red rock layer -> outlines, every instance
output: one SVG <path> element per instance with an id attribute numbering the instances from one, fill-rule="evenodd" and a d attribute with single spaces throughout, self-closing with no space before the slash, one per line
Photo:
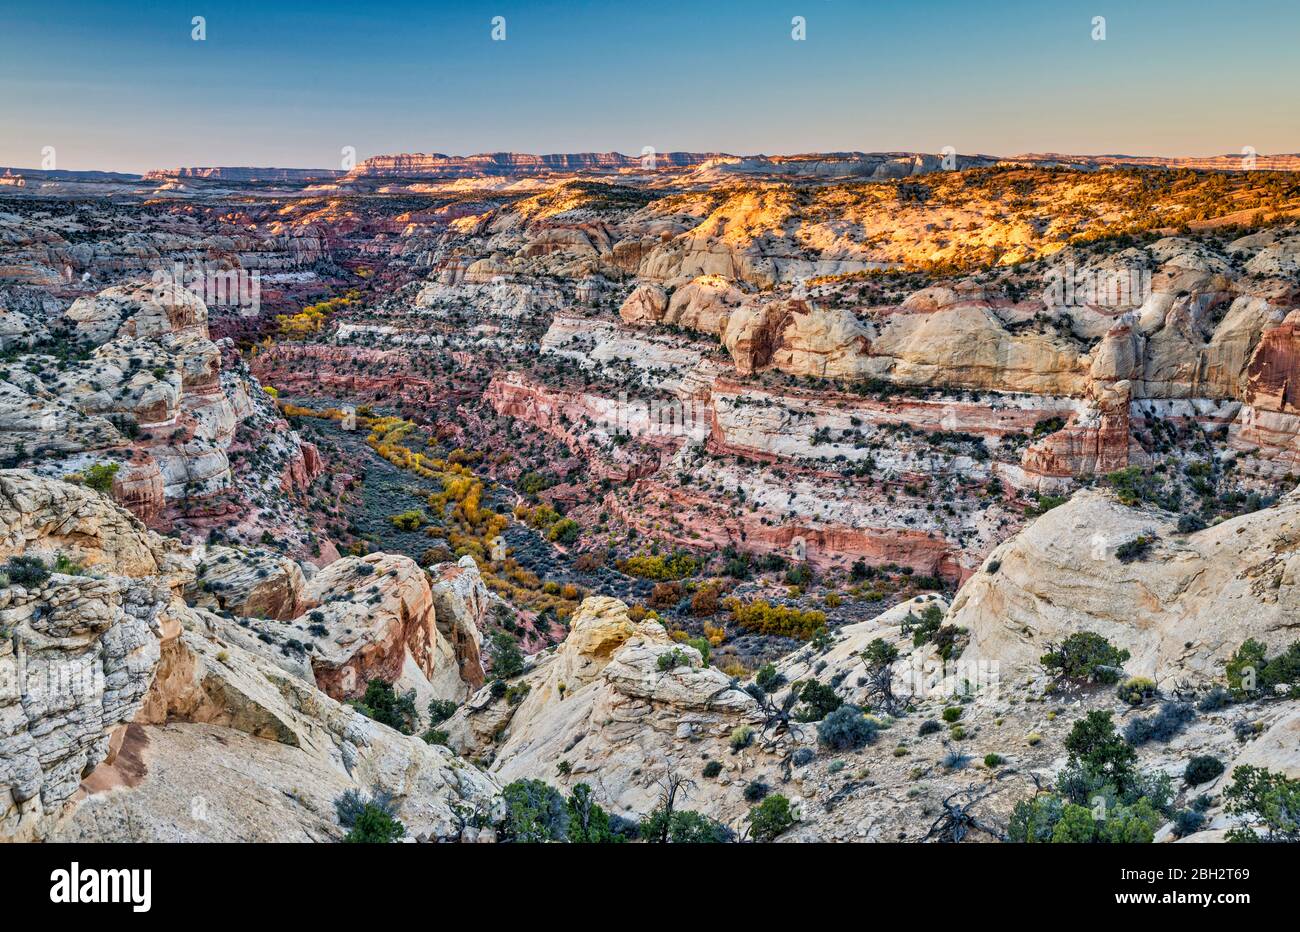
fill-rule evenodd
<path id="1" fill-rule="evenodd" d="M 262 384 L 272 386 L 288 394 L 303 395 L 325 395 L 362 401 L 382 397 L 390 404 L 397 402 L 418 406 L 431 405 L 446 395 L 447 385 L 418 376 L 409 370 L 410 355 L 402 352 L 337 346 L 283 344 L 262 352 L 252 362 L 252 371 Z"/>
<path id="2" fill-rule="evenodd" d="M 128 462 L 122 465 L 114 479 L 111 491 L 112 498 L 136 515 L 142 522 L 154 529 L 160 529 L 167 523 L 162 519 L 165 508 L 163 476 L 157 462 L 145 452 L 136 451 Z"/>
<path id="3" fill-rule="evenodd" d="M 286 493 L 306 489 L 314 479 L 324 472 L 324 464 L 315 445 L 305 441 L 300 444 L 300 450 L 286 465 L 282 480 L 282 487 Z"/>
<path id="4" fill-rule="evenodd" d="M 1124 468 L 1130 464 L 1131 435 L 1129 414 L 1126 405 L 1120 410 L 1101 414 L 1096 424 L 1070 425 L 1049 435 L 1025 450 L 1022 459 L 1022 467 L 1026 472 L 1037 476 L 1066 478 L 1087 475 L 1101 475 Z"/>
<path id="5" fill-rule="evenodd" d="M 390 683 L 399 680 L 405 663 L 407 650 L 425 676 L 432 676 L 434 664 L 433 646 L 436 638 L 431 602 L 424 606 L 410 606 L 403 602 L 397 615 L 391 616 L 382 626 L 373 639 L 348 655 L 345 660 L 335 663 L 318 656 L 312 658 L 313 673 L 317 686 L 333 698 L 343 701 L 363 697 L 369 681 L 377 679 Z"/>
<path id="6" fill-rule="evenodd" d="M 732 545 L 752 554 L 780 553 L 787 556 L 796 537 L 805 540 L 807 561 L 819 569 L 845 568 L 860 558 L 870 565 L 895 564 L 913 569 L 918 574 L 940 576 L 960 582 L 972 572 L 958 563 L 956 548 L 944 537 L 926 531 L 891 528 L 855 528 L 786 521 L 776 515 L 762 511 L 744 512 L 736 516 L 722 509 L 710 498 L 643 478 L 634 485 L 626 498 L 637 505 L 630 510 L 619 495 L 611 492 L 604 501 L 607 508 L 625 522 L 646 535 L 696 549 Z M 669 516 L 677 518 L 677 528 L 664 519 Z"/>
<path id="7" fill-rule="evenodd" d="M 653 474 L 682 442 L 682 437 L 645 437 L 639 438 L 653 445 L 653 449 L 640 448 L 634 452 L 619 447 L 616 457 L 592 441 L 586 421 L 598 422 L 607 414 L 595 406 L 594 399 L 581 393 L 554 389 L 512 373 L 494 377 L 483 396 L 497 413 L 529 424 L 586 455 L 596 476 L 617 481 L 628 481 Z"/>
<path id="8" fill-rule="evenodd" d="M 1246 401 L 1258 409 L 1288 414 L 1300 414 L 1300 312 L 1293 311 L 1280 326 L 1264 332 L 1247 368 Z"/>

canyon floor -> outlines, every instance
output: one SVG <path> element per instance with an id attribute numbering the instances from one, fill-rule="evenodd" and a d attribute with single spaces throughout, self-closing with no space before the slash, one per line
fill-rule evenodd
<path id="1" fill-rule="evenodd" d="M 102 841 L 330 841 L 376 829 L 413 841 L 1145 841 L 1300 840 L 1300 181 L 1289 163 L 1252 171 L 1055 157 L 941 159 L 896 153 L 775 159 L 672 153 L 652 167 L 624 157 L 469 160 L 413 155 L 370 159 L 347 173 L 256 178 L 249 170 L 203 169 L 85 179 L 34 176 L 0 188 L 0 632 L 0 839 Z"/>

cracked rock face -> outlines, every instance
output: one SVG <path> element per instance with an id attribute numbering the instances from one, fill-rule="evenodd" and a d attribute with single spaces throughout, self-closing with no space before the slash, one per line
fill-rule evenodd
<path id="1" fill-rule="evenodd" d="M 165 611 L 171 595 L 167 589 L 120 579 L 95 580 L 54 574 L 38 589 L 9 588 L 0 597 L 0 624 L 7 634 L 0 646 L 0 786 L 8 786 L 8 799 L 0 793 L 0 834 L 21 834 L 24 825 L 55 812 L 73 796 L 83 776 L 108 755 L 112 730 L 130 721 L 140 706 L 158 659 Z"/>
<path id="2" fill-rule="evenodd" d="M 0 833 L 24 836 L 58 813 L 75 792 L 82 777 L 111 753 L 112 733 L 135 715 L 151 682 L 164 636 L 176 628 L 177 601 L 168 574 L 181 568 L 173 550 L 148 534 L 136 519 L 95 492 L 38 478 L 20 470 L 0 472 L 0 556 L 28 555 L 50 558 L 59 553 L 103 577 L 54 573 L 29 586 L 13 584 L 0 591 L 0 785 Z"/>
<path id="3" fill-rule="evenodd" d="M 380 725 L 320 691 L 309 664 L 288 662 L 271 642 L 252 636 L 240 621 L 187 606 L 179 597 L 196 579 L 189 552 L 147 530 L 135 517 L 92 490 L 13 470 L 0 472 L 0 556 L 65 556 L 76 574 L 50 573 L 38 583 L 0 588 L 0 838 L 118 841 L 201 840 L 327 840 L 341 837 L 332 802 L 347 789 L 391 794 L 412 838 L 432 840 L 460 834 L 454 805 L 486 812 L 499 788 L 493 779 L 447 751 Z M 432 598 L 422 571 L 380 563 L 380 571 L 395 570 L 385 605 L 393 618 L 433 626 Z M 310 592 L 312 598 L 329 598 L 357 561 L 349 561 Z M 231 586 L 229 605 L 258 603 L 258 590 Z M 342 611 L 354 623 L 366 617 Z"/>

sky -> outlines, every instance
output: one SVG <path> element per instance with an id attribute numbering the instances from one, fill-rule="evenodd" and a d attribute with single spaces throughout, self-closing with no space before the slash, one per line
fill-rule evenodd
<path id="1" fill-rule="evenodd" d="M 1052 151 L 1081 154 L 1188 155 L 1300 152 L 1300 1 L 1090 0 L 989 0 L 676 0 L 391 2 L 215 2 L 62 3 L 3 0 L 0 10 L 0 165 L 37 168 L 50 146 L 58 169 L 136 171 L 175 166 L 234 165 L 340 168 L 348 146 L 358 158 L 400 152 L 476 153 L 676 150 L 774 154 L 851 150 L 1009 154 Z M 493 17 L 505 17 L 505 41 L 493 41 Z M 206 39 L 192 39 L 194 16 L 205 17 Z M 803 17 L 806 39 L 792 39 L 794 17 Z M 1096 16 L 1105 16 L 1105 40 L 1094 40 Z"/>

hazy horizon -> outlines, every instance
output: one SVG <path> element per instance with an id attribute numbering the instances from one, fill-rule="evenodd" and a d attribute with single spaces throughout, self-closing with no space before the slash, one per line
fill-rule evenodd
<path id="1" fill-rule="evenodd" d="M 39 169 L 45 147 L 54 147 L 57 169 L 131 172 L 188 165 L 339 169 L 343 147 L 355 148 L 357 160 L 405 151 L 454 154 L 679 151 L 780 155 L 841 151 L 941 151 L 1008 156 L 1034 152 L 1186 157 L 1238 154 L 1245 145 L 1261 154 L 1300 153 L 1300 104 L 1291 92 L 1300 73 L 1285 41 L 1300 28 L 1300 8 L 1277 0 L 1229 10 L 1209 2 L 1007 4 L 993 12 L 946 0 L 931 3 L 725 0 L 703 9 L 672 0 L 648 8 L 587 2 L 392 3 L 378 9 L 340 3 L 288 3 L 269 10 L 248 2 L 144 3 L 115 11 L 84 3 L 41 4 L 21 0 L 9 6 L 0 59 L 0 165 Z M 205 16 L 203 42 L 192 39 L 194 15 Z M 792 39 L 793 17 L 803 16 L 805 40 Z M 497 16 L 505 18 L 505 41 L 491 38 Z M 1096 15 L 1105 17 L 1105 40 L 1094 39 Z"/>
<path id="2" fill-rule="evenodd" d="M 983 152 L 958 152 L 960 156 L 980 156 L 1010 159 L 1029 156 L 1069 156 L 1089 158 L 1143 158 L 1202 159 L 1218 157 L 1240 157 L 1240 152 L 1159 153 L 1139 155 L 1131 152 L 1066 152 L 1042 149 L 1011 153 Z M 238 168 L 269 170 L 341 171 L 342 169 L 319 165 L 300 165 L 237 163 L 196 163 L 182 165 L 154 165 L 138 169 L 107 169 L 91 167 L 65 168 L 61 166 L 56 171 L 79 172 L 99 172 L 128 175 L 142 175 L 150 171 L 184 169 Z M 918 149 L 874 150 L 792 150 L 788 152 L 728 152 L 716 149 L 700 150 L 668 149 L 660 153 L 686 152 L 715 155 L 722 157 L 758 157 L 787 158 L 801 156 L 851 154 L 855 152 L 866 155 L 893 152 L 911 154 L 931 154 Z M 633 159 L 638 153 L 609 149 L 570 150 L 563 152 L 537 152 L 521 149 L 487 150 L 459 152 L 437 152 L 406 149 L 373 155 L 436 155 L 451 158 L 466 158 L 483 155 L 507 154 L 541 156 L 584 154 L 619 154 Z M 1256 152 L 1258 158 L 1300 156 L 1300 151 L 1292 152 Z M 37 166 L 0 164 L 0 168 L 35 172 L 42 171 Z"/>

